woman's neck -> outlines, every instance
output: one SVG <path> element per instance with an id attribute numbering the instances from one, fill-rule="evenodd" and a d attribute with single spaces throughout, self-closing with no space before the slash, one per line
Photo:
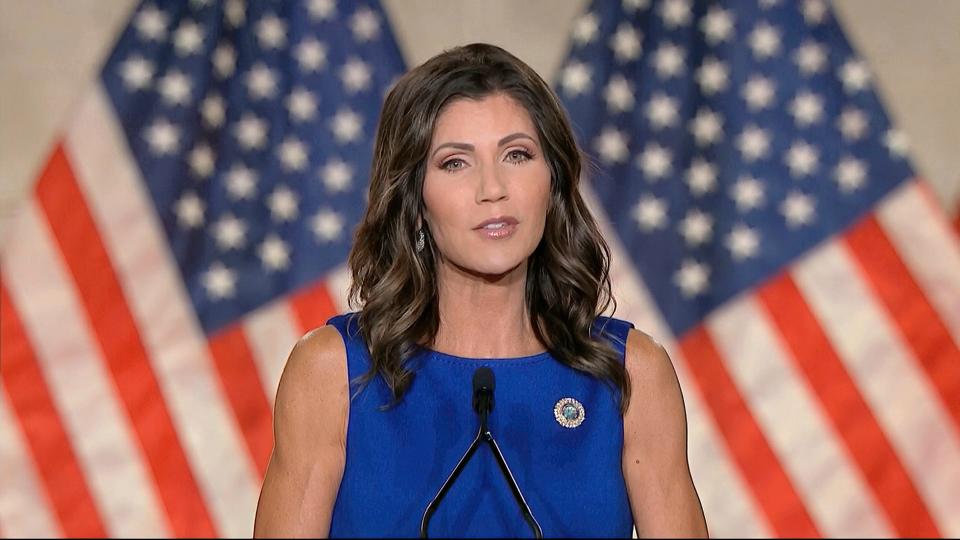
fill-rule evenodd
<path id="1" fill-rule="evenodd" d="M 501 358 L 533 355 L 543 351 L 544 347 L 536 338 L 531 326 L 525 300 L 527 261 L 501 276 L 485 276 L 473 274 L 446 262 L 441 262 L 437 268 L 440 322 L 438 331 L 431 345 L 433 349 L 455 355 L 476 358 Z"/>

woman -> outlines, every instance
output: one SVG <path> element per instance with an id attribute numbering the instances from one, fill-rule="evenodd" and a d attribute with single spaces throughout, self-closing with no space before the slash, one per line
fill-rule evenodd
<path id="1" fill-rule="evenodd" d="M 417 536 L 423 512 L 476 434 L 478 421 L 471 408 L 471 377 L 478 366 L 488 366 L 495 372 L 497 388 L 489 426 L 545 536 L 629 536 L 634 522 L 639 536 L 706 536 L 706 525 L 686 459 L 686 423 L 680 388 L 670 360 L 662 348 L 627 322 L 598 316 L 610 303 L 607 247 L 579 193 L 580 157 L 568 122 L 553 92 L 530 67 L 497 46 L 474 44 L 444 52 L 404 75 L 386 97 L 376 137 L 369 203 L 348 261 L 354 278 L 350 296 L 363 307 L 359 313 L 338 316 L 299 340 L 286 365 L 276 399 L 274 449 L 261 493 L 255 528 L 256 536 Z M 481 446 L 431 519 L 429 533 L 438 536 L 526 536 L 531 534 L 489 450 Z"/>

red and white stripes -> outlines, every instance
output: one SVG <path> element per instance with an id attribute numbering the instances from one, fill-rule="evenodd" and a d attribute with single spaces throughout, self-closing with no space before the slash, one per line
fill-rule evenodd
<path id="1" fill-rule="evenodd" d="M 335 271 L 332 292 L 325 283 L 318 283 L 283 301 L 265 307 L 207 341 L 200 329 L 153 208 L 102 90 L 98 89 L 84 101 L 62 144 L 56 147 L 37 185 L 35 197 L 16 220 L 3 253 L 3 383 L 0 402 L 0 453 L 4 458 L 4 488 L 0 492 L 1 534 L 11 536 L 249 536 L 259 488 L 272 443 L 271 405 L 284 360 L 298 337 L 344 307 L 344 270 Z"/>
<path id="2" fill-rule="evenodd" d="M 0 394 L 0 530 L 4 536 L 249 536 L 259 488 L 272 445 L 271 408 L 285 359 L 300 335 L 347 308 L 348 271 L 341 266 L 324 280 L 264 307 L 208 338 L 199 327 L 161 227 L 103 92 L 90 94 L 61 144 L 54 149 L 32 199 L 13 223 L 3 251 L 0 297 L 0 340 L 3 346 Z M 613 249 L 612 277 L 619 308 L 615 313 L 661 341 L 673 357 L 687 405 L 690 464 L 714 536 L 955 536 L 960 534 L 960 259 L 956 233 L 920 183 L 912 181 L 887 197 L 877 209 L 840 237 L 822 244 L 759 288 L 729 301 L 689 334 L 673 337 L 593 197 L 586 193 Z"/>
<path id="3" fill-rule="evenodd" d="M 949 224 L 919 182 L 913 181 L 890 194 L 872 214 L 853 226 L 843 237 L 826 242 L 758 289 L 733 299 L 709 316 L 703 325 L 678 338 L 671 336 L 620 245 L 605 227 L 614 255 L 612 274 L 619 304 L 617 316 L 631 320 L 668 347 L 681 380 L 688 413 L 691 467 L 713 535 L 844 536 L 950 536 L 960 534 L 960 441 L 955 411 L 960 397 L 957 319 L 960 312 L 960 252 Z M 602 209 L 588 196 L 596 216 L 605 224 Z"/>

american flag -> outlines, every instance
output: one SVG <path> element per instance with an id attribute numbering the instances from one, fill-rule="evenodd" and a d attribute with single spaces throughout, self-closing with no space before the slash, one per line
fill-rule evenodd
<path id="1" fill-rule="evenodd" d="M 902 138 L 892 130 L 870 85 L 869 72 L 849 47 L 828 8 L 819 2 L 596 2 L 575 24 L 570 55 L 558 85 L 585 146 L 601 164 L 588 193 L 613 248 L 618 314 L 666 343 L 685 389 L 692 471 L 714 536 L 960 534 L 960 355 L 960 254 L 949 226 L 903 158 Z M 145 2 L 137 7 L 95 86 L 52 153 L 2 250 L 0 317 L 0 536 L 248 536 L 271 441 L 270 409 L 283 361 L 299 334 L 346 308 L 344 258 L 364 200 L 373 130 L 384 90 L 404 68 L 385 15 L 375 1 Z"/>
<path id="2" fill-rule="evenodd" d="M 271 405 L 285 358 L 299 336 L 345 308 L 345 262 L 353 230 L 363 210 L 376 119 L 386 89 L 406 68 L 378 1 L 146 1 L 137 6 L 96 82 L 50 155 L 29 200 L 15 220 L 2 251 L 2 389 L 0 393 L 0 534 L 7 536 L 250 536 L 262 477 L 272 446 Z"/>
<path id="3" fill-rule="evenodd" d="M 960 197 L 958 197 L 956 208 L 954 212 L 954 225 L 958 235 L 960 235 Z"/>
<path id="4" fill-rule="evenodd" d="M 595 210 L 614 249 L 614 286 L 623 316 L 662 341 L 671 353 L 684 389 L 689 422 L 689 459 L 712 534 L 722 536 L 960 536 L 960 251 L 951 225 L 907 162 L 904 137 L 892 126 L 873 88 L 868 66 L 851 47 L 827 4 L 820 0 L 652 1 L 595 1 L 574 24 L 570 53 L 557 82 L 582 146 L 597 158 L 590 181 Z"/>

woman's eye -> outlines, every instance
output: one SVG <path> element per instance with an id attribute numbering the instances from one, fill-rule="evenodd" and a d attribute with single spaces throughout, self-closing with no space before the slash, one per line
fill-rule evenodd
<path id="1" fill-rule="evenodd" d="M 465 162 L 459 158 L 455 158 L 445 162 L 441 165 L 441 169 L 448 171 L 452 171 L 457 170 L 464 168 Z"/>
<path id="2" fill-rule="evenodd" d="M 532 158 L 532 156 L 528 151 L 518 149 L 510 151 L 507 155 L 508 161 L 514 163 L 522 163 Z"/>

